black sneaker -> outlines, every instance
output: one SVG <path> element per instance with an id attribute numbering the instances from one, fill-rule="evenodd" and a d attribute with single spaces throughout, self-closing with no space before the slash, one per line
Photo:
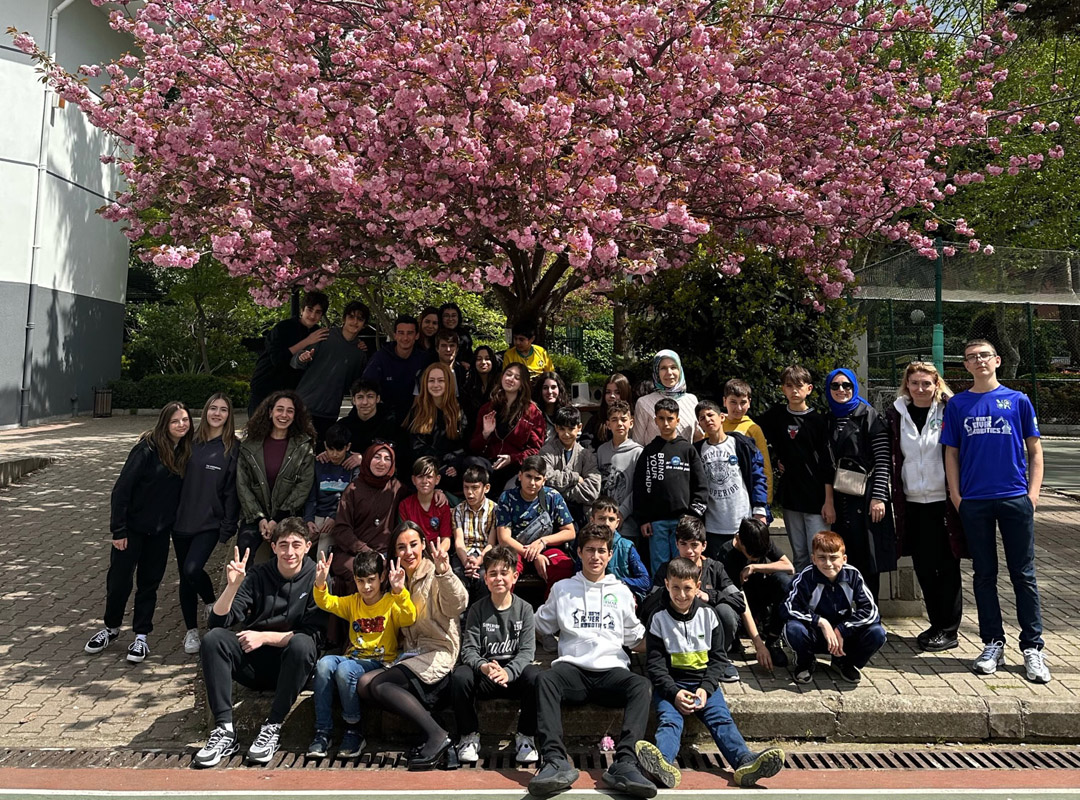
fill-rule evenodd
<path id="1" fill-rule="evenodd" d="M 916 641 L 919 648 L 925 650 L 926 643 L 941 632 L 932 626 L 931 627 L 923 631 L 916 636 Z"/>
<path id="2" fill-rule="evenodd" d="M 941 652 L 957 648 L 959 644 L 957 636 L 943 631 L 936 631 L 934 635 L 919 643 L 922 650 L 926 652 Z"/>
<path id="3" fill-rule="evenodd" d="M 249 763 L 257 765 L 264 765 L 270 762 L 278 750 L 281 724 L 264 723 L 255 739 L 249 748 L 245 757 Z"/>
<path id="4" fill-rule="evenodd" d="M 91 654 L 98 654 L 119 637 L 119 629 L 114 629 L 104 628 L 92 636 L 84 647 L 84 652 Z"/>
<path id="5" fill-rule="evenodd" d="M 545 761 L 538 772 L 530 781 L 527 788 L 528 793 L 534 797 L 547 798 L 570 789 L 580 774 L 569 761 L 563 758 Z"/>
<path id="6" fill-rule="evenodd" d="M 675 789 L 681 781 L 681 773 L 675 765 L 665 759 L 659 748 L 650 742 L 642 740 L 635 743 L 635 754 L 642 772 L 660 786 L 669 789 Z"/>
<path id="7" fill-rule="evenodd" d="M 723 683 L 735 683 L 740 681 L 740 675 L 737 669 L 733 663 L 728 662 L 722 665 L 719 677 L 719 681 Z"/>
<path id="8" fill-rule="evenodd" d="M 366 743 L 358 728 L 352 727 L 347 727 L 344 734 L 337 753 L 338 758 L 354 758 L 360 755 L 366 744 Z"/>
<path id="9" fill-rule="evenodd" d="M 780 640 L 773 640 L 766 645 L 772 660 L 774 668 L 780 668 L 787 667 L 789 663 L 789 657 Z"/>
<path id="10" fill-rule="evenodd" d="M 860 683 L 863 677 L 860 669 L 849 662 L 842 661 L 834 664 L 840 675 L 843 680 L 849 683 L 856 684 Z"/>
<path id="11" fill-rule="evenodd" d="M 202 768 L 213 767 L 238 752 L 239 746 L 235 734 L 222 727 L 217 727 L 212 732 L 205 746 L 197 752 L 193 758 L 192 766 Z"/>
<path id="12" fill-rule="evenodd" d="M 656 797 L 658 787 L 641 773 L 636 762 L 629 760 L 621 760 L 615 762 L 609 769 L 602 774 L 601 781 L 609 788 L 635 797 L 646 798 Z"/>
<path id="13" fill-rule="evenodd" d="M 752 757 L 736 769 L 734 773 L 734 783 L 740 787 L 750 787 L 756 785 L 758 780 L 774 776 L 783 768 L 785 757 L 784 752 L 778 748 L 770 748 L 758 754 L 752 754 Z"/>
<path id="14" fill-rule="evenodd" d="M 127 649 L 126 661 L 133 663 L 142 663 L 151 652 L 145 639 L 137 638 Z"/>
<path id="15" fill-rule="evenodd" d="M 313 739 L 306 752 L 306 756 L 310 758 L 324 758 L 328 754 L 330 734 L 326 731 L 317 731 Z"/>

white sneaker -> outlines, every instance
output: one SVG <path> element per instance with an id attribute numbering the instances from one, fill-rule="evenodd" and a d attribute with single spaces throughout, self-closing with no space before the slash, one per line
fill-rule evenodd
<path id="1" fill-rule="evenodd" d="M 186 654 L 197 654 L 200 652 L 201 642 L 199 634 L 197 629 L 191 629 L 186 631 L 183 648 Z"/>
<path id="2" fill-rule="evenodd" d="M 1045 656 L 1043 651 L 1037 648 L 1031 648 L 1023 650 L 1025 666 L 1026 676 L 1028 680 L 1034 683 L 1048 683 L 1051 678 L 1050 672 L 1045 662 Z"/>
<path id="3" fill-rule="evenodd" d="M 516 755 L 516 761 L 520 764 L 533 764 L 538 762 L 539 756 L 532 737 L 517 732 L 515 739 Z"/>
<path id="4" fill-rule="evenodd" d="M 461 739 L 457 749 L 458 760 L 463 763 L 475 763 L 479 761 L 479 734 L 475 732 L 464 735 Z"/>
<path id="5" fill-rule="evenodd" d="M 973 670 L 976 674 L 991 675 L 995 673 L 1000 666 L 1004 665 L 1004 642 L 1000 641 L 993 641 L 984 645 L 984 649 L 980 655 L 973 663 Z"/>

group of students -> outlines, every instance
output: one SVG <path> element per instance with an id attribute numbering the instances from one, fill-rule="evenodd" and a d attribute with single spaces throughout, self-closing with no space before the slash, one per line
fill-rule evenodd
<path id="1" fill-rule="evenodd" d="M 242 441 L 236 441 L 228 397 L 210 397 L 195 433 L 183 404 L 171 403 L 131 453 L 114 490 L 105 625 L 84 648 L 98 653 L 116 639 L 133 582 L 137 585 L 130 661 L 143 661 L 171 531 L 180 568 L 186 651 L 200 653 L 216 728 L 194 762 L 210 767 L 239 750 L 231 716 L 231 682 L 276 689 L 271 712 L 246 754 L 251 763 L 267 763 L 277 749 L 280 725 L 306 680 L 314 673 L 317 720 L 309 755 L 325 755 L 331 743 L 333 697 L 339 696 L 346 728 L 338 756 L 361 752 L 360 708 L 378 707 L 410 719 L 424 734 L 408 765 L 419 770 L 441 764 L 451 746 L 463 762 L 478 759 L 477 698 L 512 696 L 523 704 L 515 750 L 519 763 L 543 762 L 529 791 L 543 797 L 568 788 L 576 777 L 562 743 L 560 704 L 593 701 L 627 709 L 607 786 L 645 797 L 679 781 L 674 763 L 684 715 L 701 715 L 741 785 L 776 773 L 784 759 L 778 751 L 750 753 L 731 720 L 718 684 L 738 679 L 739 629 L 751 639 L 760 666 L 789 666 L 797 683 L 811 682 L 818 654 L 828 652 L 841 679 L 852 682 L 886 638 L 877 607 L 880 573 L 894 569 L 898 553 L 912 553 L 931 624 L 917 642 L 929 652 L 954 648 L 961 613 L 958 557 L 971 551 L 983 649 L 974 671 L 989 675 L 1003 662 L 1004 638 L 996 593 L 995 523 L 1000 525 L 1018 602 L 1026 675 L 1035 682 L 1046 682 L 1030 522 L 1042 475 L 1037 425 L 1026 397 L 996 384 L 993 347 L 980 339 L 965 348 L 965 363 L 976 384 L 946 406 L 949 390 L 932 364 L 910 364 L 895 404 L 883 420 L 862 396 L 851 370 L 835 369 L 826 379 L 828 411 L 819 415 L 807 402 L 814 387 L 804 367 L 787 367 L 780 378 L 786 402 L 751 420 L 749 385 L 737 379 L 725 384 L 723 405 L 689 394 L 678 354 L 662 350 L 653 360 L 653 385 L 636 402 L 624 375 L 609 378 L 597 413 L 586 428 L 529 326 L 521 326 L 499 374 L 495 353 L 478 348 L 463 378 L 444 357 L 413 371 L 366 372 L 351 385 L 352 412 L 317 433 L 302 396 L 288 389 L 270 392 L 252 412 Z M 204 569 L 210 551 L 237 531 L 237 543 L 219 596 Z M 773 468 L 794 564 L 769 540 Z M 512 591 L 521 574 L 536 574 L 546 599 L 536 612 Z M 385 362 L 398 358 L 401 342 L 415 342 L 420 326 L 400 317 Z M 457 391 L 485 374 L 471 429 Z M 433 711 L 451 705 L 460 734 L 455 744 Z M 558 655 L 549 671 L 533 666 L 536 639 Z M 630 671 L 626 649 L 646 649 L 647 679 Z M 384 401 L 407 383 L 411 399 L 405 414 Z M 655 744 L 643 739 L 651 696 L 659 723 Z M 207 635 L 199 642 L 197 599 L 208 605 Z M 264 540 L 275 558 L 247 568 Z M 542 404 L 531 402 L 533 369 Z"/>

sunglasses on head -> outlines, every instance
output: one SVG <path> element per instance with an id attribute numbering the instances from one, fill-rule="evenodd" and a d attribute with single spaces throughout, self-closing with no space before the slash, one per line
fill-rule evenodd
<path id="1" fill-rule="evenodd" d="M 853 384 L 849 382 L 840 382 L 839 381 L 830 383 L 830 389 L 836 391 L 851 391 L 853 388 Z"/>

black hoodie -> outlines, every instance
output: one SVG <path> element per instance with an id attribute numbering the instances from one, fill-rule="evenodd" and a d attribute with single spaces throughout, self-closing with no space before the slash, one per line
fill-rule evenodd
<path id="1" fill-rule="evenodd" d="M 182 477 L 166 469 L 148 437 L 140 440 L 130 452 L 112 491 L 111 504 L 110 530 L 114 540 L 127 538 L 130 533 L 149 535 L 167 535 L 172 529 L 176 517 L 181 491 Z"/>
<path id="2" fill-rule="evenodd" d="M 226 454 L 222 436 L 206 442 L 192 442 L 192 451 L 185 473 L 174 530 L 179 535 L 192 535 L 211 530 L 217 531 L 221 540 L 225 541 L 236 531 L 240 510 L 236 486 L 236 473 L 240 443 L 235 441 Z"/>
<path id="3" fill-rule="evenodd" d="M 658 436 L 643 449 L 637 461 L 634 482 L 634 499 L 635 519 L 641 524 L 662 520 L 675 520 L 687 513 L 704 519 L 707 506 L 707 483 L 700 457 L 695 447 L 685 439 L 679 438 L 669 442 Z"/>
<path id="4" fill-rule="evenodd" d="M 299 573 L 291 579 L 284 578 L 278 570 L 276 559 L 257 565 L 250 570 L 238 590 L 228 614 L 223 616 L 210 611 L 207 628 L 230 627 L 239 624 L 242 630 L 303 633 L 312 637 L 317 644 L 321 643 L 327 622 L 325 614 L 316 606 L 313 594 L 316 563 L 305 556 Z"/>

